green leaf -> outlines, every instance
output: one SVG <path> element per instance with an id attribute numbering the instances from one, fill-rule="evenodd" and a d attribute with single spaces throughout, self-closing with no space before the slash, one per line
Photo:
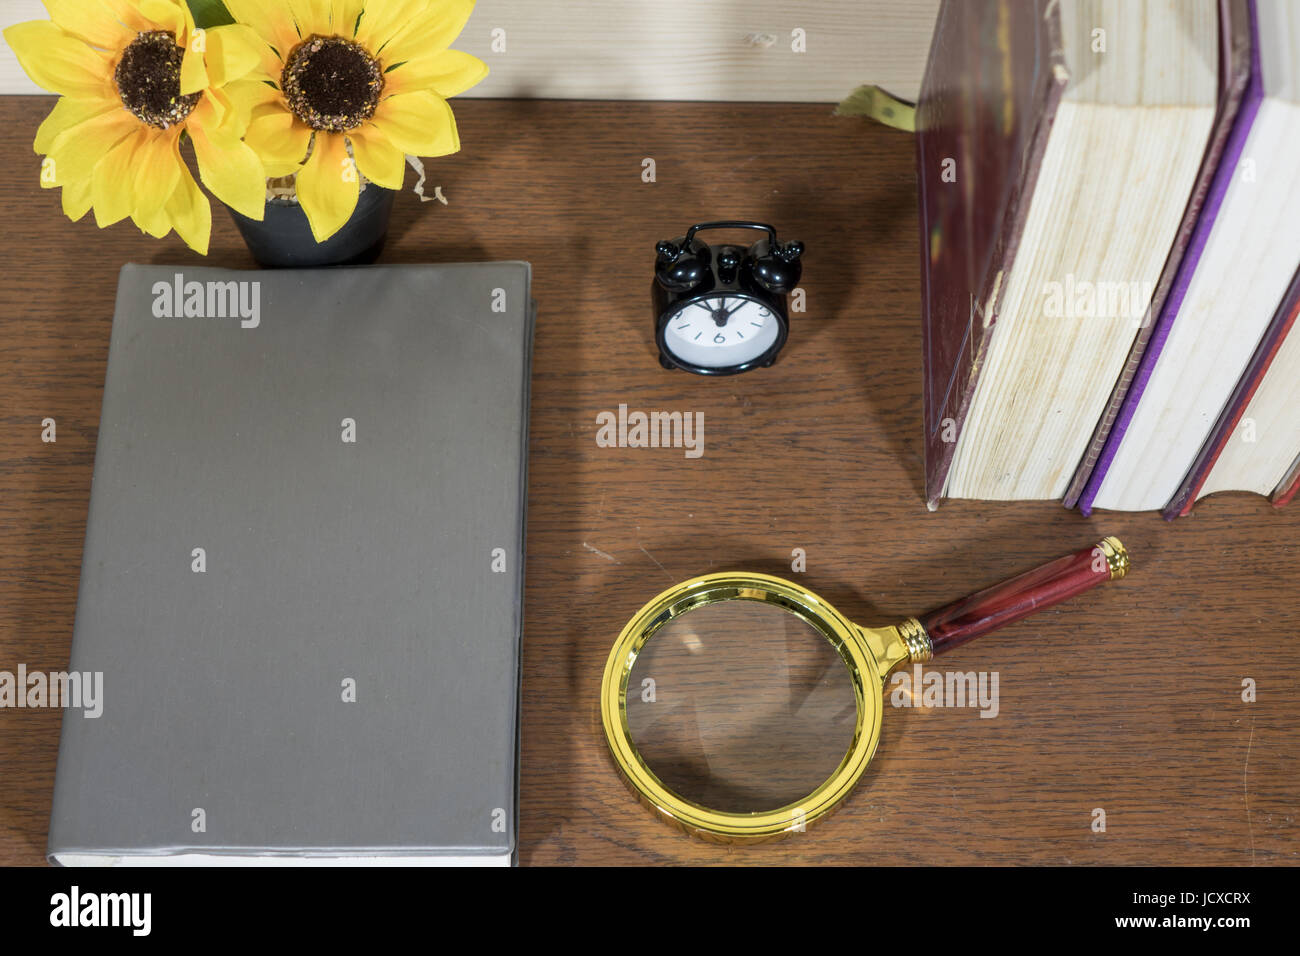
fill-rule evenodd
<path id="1" fill-rule="evenodd" d="M 230 24 L 235 22 L 233 18 L 221 0 L 186 0 L 198 27 L 206 28 Z"/>

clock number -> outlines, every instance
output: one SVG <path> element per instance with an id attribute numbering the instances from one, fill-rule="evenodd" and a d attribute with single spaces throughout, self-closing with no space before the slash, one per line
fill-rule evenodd
<path id="1" fill-rule="evenodd" d="M 723 334 L 719 333 L 713 338 L 713 342 L 720 345 L 726 343 L 726 339 Z"/>

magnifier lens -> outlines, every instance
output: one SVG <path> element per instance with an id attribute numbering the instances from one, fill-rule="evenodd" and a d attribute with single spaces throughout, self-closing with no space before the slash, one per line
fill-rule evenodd
<path id="1" fill-rule="evenodd" d="M 797 803 L 831 777 L 853 742 L 858 712 L 853 682 L 844 660 L 824 635 L 802 618 L 776 604 L 750 600 L 731 600 L 700 606 L 664 624 L 643 646 L 628 677 L 626 707 L 629 735 L 642 760 L 667 788 L 695 804 L 721 812 L 744 813 L 771 811 Z"/>

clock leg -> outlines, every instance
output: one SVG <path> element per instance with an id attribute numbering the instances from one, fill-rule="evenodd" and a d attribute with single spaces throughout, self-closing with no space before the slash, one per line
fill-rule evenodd
<path id="1" fill-rule="evenodd" d="M 677 367 L 669 360 L 665 356 L 661 351 L 659 354 L 659 361 L 662 367 L 667 370 L 672 370 Z"/>

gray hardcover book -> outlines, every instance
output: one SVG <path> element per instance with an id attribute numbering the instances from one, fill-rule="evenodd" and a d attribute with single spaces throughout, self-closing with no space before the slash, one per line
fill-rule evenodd
<path id="1" fill-rule="evenodd" d="M 51 862 L 70 864 L 417 862 L 510 863 L 516 850 L 519 695 L 529 372 L 533 321 L 528 263 L 510 263 L 253 272 L 129 264 L 121 272 L 98 440 L 70 670 L 100 682 L 100 712 L 70 709 L 64 715 L 48 847 Z"/>

